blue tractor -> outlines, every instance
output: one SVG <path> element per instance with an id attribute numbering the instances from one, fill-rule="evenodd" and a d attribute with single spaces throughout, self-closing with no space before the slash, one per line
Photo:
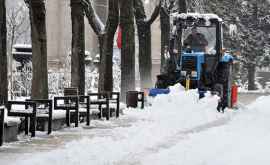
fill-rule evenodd
<path id="1" fill-rule="evenodd" d="M 223 46 L 223 37 L 222 26 L 223 22 L 221 18 L 214 14 L 184 13 L 186 14 L 173 14 L 172 17 L 173 22 L 172 25 L 170 47 L 169 45 L 168 52 L 170 55 L 166 66 L 166 72 L 157 76 L 156 89 L 166 90 L 169 86 L 180 83 L 187 88 L 192 89 L 198 89 L 201 97 L 205 91 L 211 91 L 219 95 L 221 99 L 217 109 L 220 111 L 224 111 L 225 107 L 230 107 L 231 101 L 232 74 L 233 64 L 233 56 L 225 52 Z"/>

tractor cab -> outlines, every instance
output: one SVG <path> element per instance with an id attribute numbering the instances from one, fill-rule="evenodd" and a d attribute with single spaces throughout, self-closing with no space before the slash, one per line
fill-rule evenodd
<path id="1" fill-rule="evenodd" d="M 219 91 L 218 92 L 222 99 L 222 106 L 226 107 L 229 105 L 232 80 L 232 65 L 233 57 L 230 55 L 225 53 L 223 47 L 223 35 L 222 26 L 223 22 L 221 18 L 214 14 L 183 13 L 181 14 L 175 13 L 171 15 L 172 24 L 170 44 L 169 49 L 170 55 L 175 62 L 175 70 L 171 70 L 166 73 L 157 76 L 156 88 L 165 88 L 176 83 L 180 83 L 188 89 L 193 89 L 197 88 L 201 90 Z"/>
<path id="2" fill-rule="evenodd" d="M 178 14 L 173 16 L 173 25 L 176 30 L 174 36 L 176 36 L 175 38 L 179 44 L 178 49 L 180 53 L 178 55 L 178 63 L 180 70 L 181 79 L 190 78 L 191 82 L 190 88 L 199 88 L 202 84 L 205 88 L 211 86 L 213 82 L 212 80 L 217 67 L 220 62 L 222 62 L 224 53 L 222 51 L 223 47 L 222 20 L 221 18 L 214 14 L 204 14 L 190 13 L 184 14 Z"/>

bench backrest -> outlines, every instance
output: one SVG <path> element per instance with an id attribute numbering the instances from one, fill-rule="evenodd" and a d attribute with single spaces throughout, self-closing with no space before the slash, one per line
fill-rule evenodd
<path id="1" fill-rule="evenodd" d="M 88 92 L 88 94 L 87 94 L 90 98 L 90 99 L 94 97 L 98 99 L 108 99 L 109 97 L 108 92 L 99 92 L 91 93 L 93 92 Z"/>
<path id="2" fill-rule="evenodd" d="M 64 88 L 64 96 L 75 96 L 79 95 L 78 90 L 78 88 L 72 87 L 68 88 Z"/>
<path id="3" fill-rule="evenodd" d="M 0 146 L 2 146 L 4 139 L 4 116 L 5 116 L 4 112 L 4 108 L 0 108 Z"/>
<path id="4" fill-rule="evenodd" d="M 27 101 L 8 101 L 7 104 L 8 115 L 12 115 L 10 116 L 17 115 L 21 115 L 26 113 L 35 115 L 36 113 L 36 104 L 35 102 Z M 13 106 L 19 106 L 21 107 L 17 107 L 13 108 Z M 30 112 L 28 111 L 29 109 L 33 111 Z M 15 112 L 12 111 L 14 110 Z"/>
<path id="5" fill-rule="evenodd" d="M 53 100 L 49 99 L 26 99 L 26 101 L 35 102 L 38 110 L 39 110 L 40 113 L 40 110 L 45 110 L 43 111 L 48 110 L 50 111 L 47 113 L 51 113 L 53 104 Z"/>
<path id="6" fill-rule="evenodd" d="M 69 109 L 71 110 L 78 109 L 79 100 L 78 96 L 64 96 L 62 97 L 54 97 L 54 109 L 57 110 L 62 109 L 64 110 L 67 109 L 65 110 Z"/>

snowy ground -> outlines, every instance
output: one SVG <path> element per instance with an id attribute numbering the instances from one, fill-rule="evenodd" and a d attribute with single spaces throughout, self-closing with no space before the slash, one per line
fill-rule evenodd
<path id="1" fill-rule="evenodd" d="M 144 110 L 136 109 L 124 110 L 125 115 L 121 116 L 119 120 L 105 121 L 92 121 L 92 127 L 71 128 L 56 132 L 49 136 L 39 133 L 37 138 L 30 140 L 26 138 L 19 142 L 6 145 L 0 149 L 0 164 L 43 165 L 47 164 L 58 165 L 78 165 L 83 164 L 108 165 L 145 164 L 177 165 L 181 164 L 190 165 L 210 165 L 214 164 L 225 165 L 237 165 L 242 164 L 249 165 L 270 163 L 270 157 L 268 156 L 270 143 L 270 111 L 266 111 L 269 103 L 270 97 L 263 97 L 247 107 L 243 107 L 237 111 L 228 110 L 224 115 L 216 112 L 217 97 L 208 95 L 205 99 L 199 100 L 196 91 L 185 92 L 181 87 L 176 86 L 169 95 L 160 96 L 152 101 L 152 106 Z"/>

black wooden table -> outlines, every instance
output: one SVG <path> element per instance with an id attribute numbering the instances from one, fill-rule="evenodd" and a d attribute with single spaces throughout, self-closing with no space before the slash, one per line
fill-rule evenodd
<path id="1" fill-rule="evenodd" d="M 30 128 L 31 136 L 34 137 L 35 137 L 36 125 L 36 104 L 35 102 L 25 101 L 8 101 L 7 104 L 8 116 L 23 117 L 25 118 L 25 134 L 28 135 L 29 129 L 28 131 L 29 118 L 30 120 Z M 13 106 L 21 106 L 25 107 L 23 109 L 19 109 L 16 107 Z"/>
<path id="2" fill-rule="evenodd" d="M 4 141 L 4 118 L 5 114 L 3 113 L 5 113 L 5 109 L 4 108 L 0 108 L 0 146 L 2 146 Z"/>
<path id="3" fill-rule="evenodd" d="M 109 96 L 107 92 L 94 93 L 90 93 L 89 91 L 88 95 L 90 98 L 90 108 L 91 110 L 91 105 L 97 105 L 98 107 L 99 113 L 100 111 L 99 116 L 99 118 L 102 118 L 103 108 L 102 106 L 105 105 L 106 116 L 106 120 L 109 120 L 110 116 L 109 100 Z M 94 97 L 96 98 L 93 98 Z"/>
<path id="4" fill-rule="evenodd" d="M 75 127 L 78 127 L 79 123 L 79 97 L 77 96 L 64 96 L 60 97 L 54 97 L 54 110 L 65 110 L 66 112 L 66 124 L 69 128 L 70 124 L 70 111 L 73 110 L 75 111 Z M 60 103 L 58 102 L 63 101 Z"/>
<path id="5" fill-rule="evenodd" d="M 48 134 L 51 134 L 52 130 L 52 117 L 53 111 L 52 113 L 53 109 L 53 101 L 49 99 L 28 99 L 25 101 L 28 101 L 35 102 L 37 107 L 36 106 L 37 110 L 37 119 L 41 114 L 43 118 L 45 114 L 48 119 Z"/>

